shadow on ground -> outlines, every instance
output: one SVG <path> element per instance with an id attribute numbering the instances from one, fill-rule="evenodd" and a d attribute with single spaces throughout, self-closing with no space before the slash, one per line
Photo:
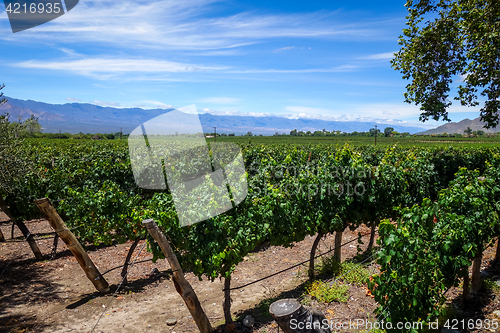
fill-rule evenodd
<path id="1" fill-rule="evenodd" d="M 452 320 L 456 318 L 460 322 L 463 318 L 467 324 L 470 319 L 474 320 L 474 324 L 478 319 L 482 322 L 490 316 L 493 311 L 500 310 L 500 263 L 495 263 L 491 261 L 486 269 L 481 273 L 484 277 L 483 282 L 483 288 L 479 293 L 472 295 L 468 301 L 464 301 L 461 293 L 457 296 L 453 298 L 447 315 L 445 320 L 449 319 Z"/>
<path id="2" fill-rule="evenodd" d="M 21 260 L 18 257 L 2 261 L 0 268 L 0 332 L 23 332 L 38 331 L 47 326 L 41 321 L 34 316 L 21 316 L 12 314 L 12 308 L 20 305 L 44 301 L 54 301 L 60 298 L 59 291 L 61 286 L 57 282 L 51 281 L 47 281 L 46 276 L 50 272 L 50 268 L 39 265 L 34 267 L 35 259 Z"/>

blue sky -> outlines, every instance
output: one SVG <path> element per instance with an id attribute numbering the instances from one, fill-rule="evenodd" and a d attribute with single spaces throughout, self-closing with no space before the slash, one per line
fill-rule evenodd
<path id="1" fill-rule="evenodd" d="M 315 118 L 331 120 L 359 120 L 433 128 L 440 124 L 435 122 L 418 123 L 419 107 L 404 103 L 403 94 L 406 83 L 389 64 L 392 54 L 398 50 L 398 38 L 406 22 L 405 0 L 391 1 L 241 1 L 184 0 L 180 1 L 82 0 L 74 9 L 58 19 L 37 27 L 13 34 L 3 5 L 0 14 L 0 82 L 6 83 L 3 93 L 11 97 L 61 104 L 71 102 L 93 103 L 104 106 L 156 108 L 173 106 L 180 107 L 194 103 L 200 111 L 218 114 L 267 116 L 276 115 L 292 118 Z M 479 117 L 478 109 L 463 108 L 456 101 L 450 109 L 450 118 L 454 121 Z"/>

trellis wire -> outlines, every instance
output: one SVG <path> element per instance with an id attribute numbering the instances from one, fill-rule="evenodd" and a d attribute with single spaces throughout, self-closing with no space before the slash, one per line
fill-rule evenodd
<path id="1" fill-rule="evenodd" d="M 127 276 L 129 271 L 127 271 L 127 272 L 123 277 L 115 292 L 114 292 L 112 296 L 106 305 L 104 309 L 100 315 L 96 323 L 93 327 L 90 333 L 93 333 L 96 327 L 104 314 L 109 308 L 109 306 L 113 300 L 115 295 L 117 294 L 119 290 Z M 147 241 L 145 241 L 141 249 L 132 263 L 130 264 L 129 268 L 131 268 L 135 263 L 142 251 L 145 247 L 147 243 Z"/>

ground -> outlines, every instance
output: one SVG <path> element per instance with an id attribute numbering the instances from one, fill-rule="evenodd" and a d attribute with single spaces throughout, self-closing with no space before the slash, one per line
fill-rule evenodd
<path id="1" fill-rule="evenodd" d="M 128 284 L 116 290 L 121 280 L 121 269 L 131 243 L 86 247 L 88 254 L 111 286 L 111 292 L 105 296 L 97 292 L 69 251 L 60 240 L 56 258 L 50 261 L 53 239 L 48 222 L 42 219 L 25 222 L 30 231 L 35 234 L 42 253 L 47 255 L 47 260 L 40 262 L 35 261 L 28 245 L 22 238 L 19 229 L 15 228 L 14 239 L 10 238 L 11 223 L 4 217 L 0 216 L 0 227 L 8 242 L 0 243 L 0 332 L 18 333 L 23 332 L 91 332 L 97 323 L 94 332 L 196 332 L 197 328 L 183 301 L 174 288 L 168 263 L 164 260 L 151 261 L 152 255 L 146 251 L 143 240 L 139 243 L 132 258 L 136 263 L 129 269 Z M 277 326 L 267 311 L 272 301 L 282 298 L 298 298 L 324 313 L 328 319 L 335 321 L 346 321 L 353 319 L 374 318 L 373 312 L 377 305 L 364 286 L 351 286 L 347 303 L 322 303 L 302 297 L 307 276 L 307 267 L 303 265 L 246 287 L 232 291 L 232 313 L 237 321 L 236 330 L 251 333 L 261 332 L 274 333 L 278 331 Z M 277 272 L 308 259 L 314 237 L 308 237 L 291 248 L 266 246 L 250 254 L 238 266 L 232 277 L 232 287 L 240 286 Z M 222 309 L 223 293 L 223 282 L 218 280 L 213 282 L 205 280 L 201 281 L 190 272 L 186 272 L 186 277 L 193 287 L 213 327 L 220 331 L 224 330 Z M 500 309 L 500 293 L 489 291 L 482 294 L 466 308 L 461 304 L 461 290 L 453 288 L 446 295 L 451 308 L 455 309 L 453 314 L 465 318 L 497 318 L 493 312 Z M 343 259 L 353 258 L 357 253 L 357 241 L 343 247 L 342 255 Z M 319 243 L 319 253 L 324 253 L 333 247 L 333 236 L 329 235 Z M 356 238 L 358 233 L 368 233 L 370 229 L 363 227 L 353 232 L 345 231 L 343 242 Z M 243 327 L 241 320 L 250 313 L 257 321 L 251 330 Z M 482 261 L 485 268 L 493 257 L 494 251 L 490 248 Z M 174 317 L 178 322 L 173 326 L 167 326 L 166 320 Z M 365 236 L 361 248 L 365 250 L 369 236 Z M 377 268 L 373 263 L 367 268 L 374 273 Z M 333 276 L 321 276 L 323 280 L 330 281 Z"/>

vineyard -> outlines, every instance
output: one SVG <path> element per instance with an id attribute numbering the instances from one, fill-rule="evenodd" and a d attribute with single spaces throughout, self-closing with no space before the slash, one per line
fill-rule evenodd
<path id="1" fill-rule="evenodd" d="M 26 161 L 25 172 L 18 175 L 15 182 L 2 200 L 2 209 L 19 221 L 36 219 L 43 216 L 34 201 L 47 197 L 78 241 L 88 246 L 103 247 L 126 243 L 131 244 L 128 256 L 123 258 L 125 280 L 127 266 L 144 243 L 153 260 L 165 259 L 164 252 L 143 225 L 144 220 L 153 219 L 167 239 L 182 268 L 199 278 L 214 282 L 219 279 L 224 280 L 223 309 L 225 324 L 232 324 L 231 301 L 237 302 L 238 295 L 233 274 L 239 265 L 248 265 L 248 257 L 263 245 L 289 249 L 306 240 L 312 240 L 306 253 L 306 274 L 311 282 L 317 278 L 317 250 L 323 238 L 331 242 L 331 260 L 339 266 L 345 259 L 341 254 L 347 242 L 358 247 L 358 257 L 372 260 L 379 269 L 363 281 L 377 304 L 373 317 L 390 323 L 407 322 L 431 323 L 445 313 L 446 292 L 451 288 L 462 288 L 465 303 L 481 290 L 480 270 L 483 253 L 493 246 L 500 235 L 500 148 L 418 147 L 304 144 L 240 144 L 247 175 L 248 194 L 242 202 L 223 214 L 198 223 L 180 227 L 171 192 L 137 188 L 126 141 L 29 140 L 24 143 L 19 157 Z M 500 251 L 497 247 L 495 260 L 499 261 Z M 469 279 L 469 266 L 473 273 Z"/>

